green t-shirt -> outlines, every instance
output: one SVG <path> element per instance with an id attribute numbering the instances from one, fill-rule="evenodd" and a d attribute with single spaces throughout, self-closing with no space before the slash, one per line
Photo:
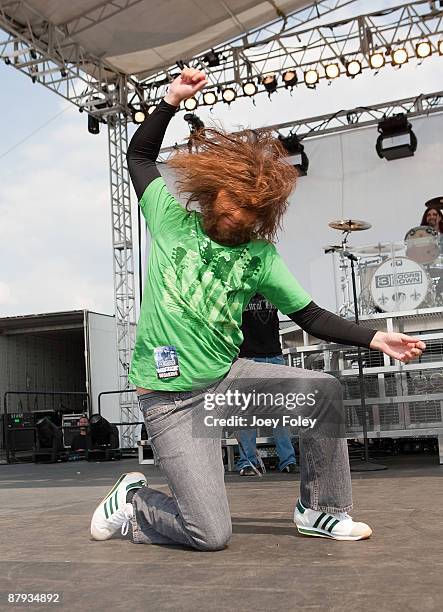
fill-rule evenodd
<path id="1" fill-rule="evenodd" d="M 207 236 L 201 226 L 201 215 L 197 212 L 188 212 L 169 192 L 162 178 L 158 177 L 148 185 L 140 201 L 140 205 L 151 235 L 151 248 L 129 379 L 136 386 L 157 390 L 183 391 L 202 387 L 221 379 L 229 370 L 243 340 L 241 331 L 242 313 L 254 294 L 261 293 L 285 315 L 304 308 L 312 300 L 289 271 L 273 244 L 263 240 L 255 240 L 243 245 L 232 247 L 220 245 Z"/>

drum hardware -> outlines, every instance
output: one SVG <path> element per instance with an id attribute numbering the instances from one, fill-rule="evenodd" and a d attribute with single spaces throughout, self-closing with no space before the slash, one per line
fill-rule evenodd
<path id="1" fill-rule="evenodd" d="M 395 243 L 384 243 L 380 242 L 376 245 L 371 245 L 356 247 L 352 247 L 352 252 L 357 253 L 368 255 L 379 255 L 380 257 L 385 254 L 389 254 L 393 252 L 397 252 L 403 249 L 403 244 Z"/>
<path id="2" fill-rule="evenodd" d="M 360 231 L 369 229 L 373 226 L 369 223 L 364 221 L 352 219 L 342 219 L 338 220 L 335 220 L 328 223 L 329 227 L 334 229 L 343 231 L 345 233 L 356 231 Z"/>
<path id="3" fill-rule="evenodd" d="M 329 227 L 342 231 L 344 235 L 342 243 L 324 247 L 325 253 L 336 252 L 339 260 L 334 264 L 339 270 L 339 288 L 341 304 L 338 313 L 342 316 L 348 317 L 354 315 L 349 259 L 349 254 L 353 254 L 357 276 L 358 304 L 360 313 L 365 314 L 438 306 L 443 306 L 443 253 L 439 251 L 443 244 L 439 245 L 439 235 L 432 227 L 420 226 L 412 228 L 407 232 L 404 242 L 381 242 L 371 245 L 352 247 L 346 244 L 351 231 L 361 231 L 369 228 L 370 224 L 364 221 L 349 219 L 342 219 L 329 222 Z"/>
<path id="4" fill-rule="evenodd" d="M 342 297 L 342 305 L 339 310 L 339 315 L 345 317 L 352 315 L 353 317 L 353 312 L 351 307 L 349 289 L 348 266 L 345 257 L 343 253 L 345 249 L 342 245 L 332 245 L 323 248 L 325 253 L 337 253 L 339 257 L 339 262 L 338 267 L 340 275 L 340 290 Z"/>
<path id="5" fill-rule="evenodd" d="M 343 304 L 339 310 L 339 314 L 345 317 L 355 315 L 349 287 L 348 267 L 346 259 L 354 261 L 358 261 L 358 258 L 352 254 L 352 249 L 348 248 L 347 241 L 350 233 L 356 231 L 362 231 L 371 228 L 371 224 L 365 221 L 352 219 L 341 219 L 334 220 L 328 223 L 331 228 L 342 231 L 343 235 L 342 241 L 340 245 L 331 245 L 323 248 L 326 253 L 336 252 L 340 258 L 339 270 L 340 268 L 340 288 L 343 298 Z"/>
<path id="6" fill-rule="evenodd" d="M 406 252 L 406 256 L 420 264 L 429 264 L 436 260 L 439 255 L 439 245 L 438 234 L 436 230 L 429 226 L 416 226 L 408 231 L 405 236 Z"/>
<path id="7" fill-rule="evenodd" d="M 435 305 L 439 307 L 443 305 L 443 270 L 438 263 L 438 266 L 434 263 L 425 267 L 430 278 L 432 284 L 432 288 Z"/>
<path id="8" fill-rule="evenodd" d="M 342 220 L 330 222 L 328 225 L 334 229 L 341 230 L 344 235 L 342 242 L 341 247 L 338 251 L 343 258 L 347 258 L 350 262 L 352 286 L 352 297 L 355 322 L 359 325 L 359 310 L 357 298 L 357 293 L 355 271 L 355 263 L 359 258 L 347 248 L 347 241 L 349 234 L 353 231 L 362 231 L 370 228 L 371 224 L 363 221 L 350 219 L 346 221 Z M 364 443 L 364 450 L 362 460 L 358 462 L 358 467 L 353 467 L 358 471 L 371 471 L 375 470 L 386 469 L 386 466 L 372 463 L 369 460 L 368 431 L 367 429 L 368 417 L 366 406 L 366 396 L 361 348 L 358 347 L 357 352 L 358 374 L 361 409 L 361 415 Z"/>

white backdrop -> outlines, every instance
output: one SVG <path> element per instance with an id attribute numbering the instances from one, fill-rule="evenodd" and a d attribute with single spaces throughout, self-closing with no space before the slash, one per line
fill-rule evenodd
<path id="1" fill-rule="evenodd" d="M 433 197 L 443 195 L 443 113 L 431 116 L 412 120 L 413 128 L 418 140 L 418 147 L 414 157 L 388 162 L 378 157 L 374 147 L 378 135 L 376 127 L 355 130 L 339 134 L 312 139 L 305 141 L 305 150 L 310 160 L 309 175 L 301 178 L 295 191 L 290 198 L 290 206 L 285 216 L 283 227 L 278 244 L 278 248 L 292 272 L 319 305 L 335 311 L 336 303 L 332 256 L 324 254 L 323 247 L 328 244 L 339 244 L 342 233 L 328 228 L 328 221 L 340 218 L 356 218 L 371 222 L 371 230 L 353 233 L 348 243 L 355 246 L 383 241 L 401 241 L 410 228 L 419 225 L 424 208 L 424 202 Z M 170 188 L 174 192 L 172 175 L 163 164 L 161 171 Z"/>
<path id="2" fill-rule="evenodd" d="M 358 129 L 340 134 L 305 141 L 305 149 L 310 161 L 309 174 L 301 179 L 291 198 L 291 204 L 285 217 L 283 230 L 278 247 L 293 273 L 319 304 L 329 309 L 335 310 L 335 303 L 332 256 L 323 254 L 323 245 L 340 243 L 341 232 L 328 228 L 328 221 L 342 217 L 362 219 L 373 224 L 371 229 L 350 235 L 349 244 L 356 245 L 375 243 L 382 241 L 401 241 L 409 229 L 420 224 L 425 201 L 433 197 L 443 195 L 443 113 L 433 116 L 412 120 L 413 128 L 418 140 L 418 149 L 413 157 L 389 162 L 378 157 L 375 150 L 375 145 L 378 134 L 376 128 Z"/>

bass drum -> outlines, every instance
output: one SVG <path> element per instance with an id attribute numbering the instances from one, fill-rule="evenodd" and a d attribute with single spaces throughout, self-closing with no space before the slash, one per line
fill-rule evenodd
<path id="1" fill-rule="evenodd" d="M 422 265 L 406 257 L 385 260 L 375 271 L 371 281 L 371 296 L 375 305 L 382 311 L 387 312 L 413 310 L 426 306 L 431 297 L 432 284 L 426 271 Z"/>

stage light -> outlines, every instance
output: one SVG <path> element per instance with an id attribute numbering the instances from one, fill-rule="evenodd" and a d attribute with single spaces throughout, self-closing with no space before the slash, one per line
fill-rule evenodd
<path id="1" fill-rule="evenodd" d="M 183 118 L 188 124 L 191 132 L 192 133 L 201 129 L 204 129 L 204 123 L 196 114 L 192 113 L 186 113 Z"/>
<path id="2" fill-rule="evenodd" d="M 362 67 L 361 63 L 357 60 L 351 60 L 351 61 L 347 63 L 346 68 L 347 75 L 351 77 L 354 77 L 362 72 Z"/>
<path id="3" fill-rule="evenodd" d="M 408 61 L 408 56 L 407 52 L 405 48 L 397 48 L 399 49 L 395 49 L 392 53 L 392 64 L 395 65 L 402 65 Z"/>
<path id="4" fill-rule="evenodd" d="M 270 75 L 265 75 L 262 80 L 262 83 L 268 93 L 270 94 L 276 91 L 277 87 L 277 79 L 275 74 L 268 74 Z"/>
<path id="5" fill-rule="evenodd" d="M 44 417 L 36 422 L 36 429 L 37 437 L 40 449 L 47 449 L 55 447 L 59 448 L 61 445 L 62 434 L 60 428 L 55 425 L 48 417 Z"/>
<path id="6" fill-rule="evenodd" d="M 236 93 L 234 89 L 230 87 L 228 87 L 222 91 L 222 95 L 223 101 L 229 104 L 236 98 Z"/>
<path id="7" fill-rule="evenodd" d="M 340 74 L 340 69 L 338 65 L 339 64 L 334 63 L 333 64 L 329 64 L 325 66 L 325 73 L 328 79 L 333 79 L 337 78 Z"/>
<path id="8" fill-rule="evenodd" d="M 187 99 L 186 99 L 184 103 L 185 109 L 189 111 L 193 111 L 198 105 L 196 98 L 192 97 Z"/>
<path id="9" fill-rule="evenodd" d="M 99 134 L 100 129 L 100 125 L 99 120 L 95 117 L 91 115 L 88 114 L 88 132 L 92 134 Z"/>
<path id="10" fill-rule="evenodd" d="M 215 67 L 220 65 L 221 56 L 212 49 L 203 57 L 203 61 L 209 66 L 207 67 Z"/>
<path id="11" fill-rule="evenodd" d="M 291 88 L 297 84 L 298 80 L 297 73 L 293 70 L 288 70 L 283 73 L 282 77 L 285 88 L 287 88 L 291 87 Z"/>
<path id="12" fill-rule="evenodd" d="M 385 65 L 385 57 L 383 53 L 379 52 L 376 52 L 371 55 L 370 56 L 369 61 L 371 68 L 375 69 L 379 69 Z"/>
<path id="13" fill-rule="evenodd" d="M 117 427 L 110 423 L 99 414 L 95 414 L 90 417 L 89 423 L 92 447 L 96 448 L 98 447 L 107 446 L 111 448 L 119 448 L 119 439 Z"/>
<path id="14" fill-rule="evenodd" d="M 134 123 L 139 124 L 143 123 L 146 117 L 146 114 L 142 108 L 137 109 L 133 107 L 131 109 L 132 118 Z"/>
<path id="15" fill-rule="evenodd" d="M 421 58 L 422 59 L 427 57 L 431 55 L 432 53 L 432 49 L 431 44 L 427 41 L 421 41 L 421 42 L 417 44 L 415 48 L 417 57 Z"/>
<path id="16" fill-rule="evenodd" d="M 378 123 L 378 129 L 379 135 L 377 139 L 376 148 L 377 153 L 380 158 L 384 158 L 389 161 L 406 157 L 413 156 L 417 148 L 417 139 L 407 118 L 406 114 L 400 113 L 384 119 Z"/>
<path id="17" fill-rule="evenodd" d="M 214 105 L 217 101 L 217 95 L 212 91 L 208 91 L 203 94 L 203 99 L 205 104 L 210 106 Z"/>
<path id="18" fill-rule="evenodd" d="M 318 83 L 319 79 L 319 75 L 316 69 L 308 69 L 304 74 L 304 78 L 305 84 L 311 87 Z"/>
<path id="19" fill-rule="evenodd" d="M 245 95 L 250 97 L 254 95 L 257 91 L 257 87 L 255 83 L 251 81 L 246 81 L 248 82 L 244 83 L 242 88 Z"/>
<path id="20" fill-rule="evenodd" d="M 291 134 L 285 137 L 279 135 L 278 137 L 284 148 L 288 154 L 288 158 L 287 158 L 298 171 L 300 176 L 306 176 L 309 166 L 309 160 L 304 150 L 304 145 L 299 140 L 296 134 Z"/>
<path id="21" fill-rule="evenodd" d="M 438 43 L 438 51 L 440 55 L 443 55 L 443 40 L 440 40 Z"/>

